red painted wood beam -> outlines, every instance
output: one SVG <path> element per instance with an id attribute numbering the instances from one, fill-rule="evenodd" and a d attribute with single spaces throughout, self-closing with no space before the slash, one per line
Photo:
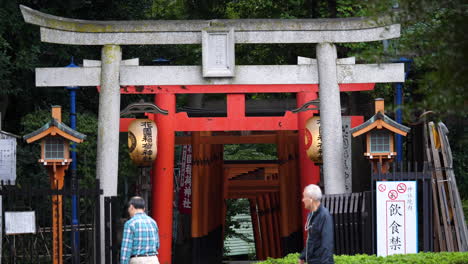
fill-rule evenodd
<path id="1" fill-rule="evenodd" d="M 301 92 L 318 92 L 318 84 L 270 84 L 266 85 L 192 85 L 182 86 L 178 85 L 162 86 L 155 85 L 135 86 L 121 86 L 121 94 L 164 94 L 168 93 L 175 94 L 213 93 L 224 93 L 228 94 L 233 93 L 284 93 L 288 92 L 292 93 Z M 373 90 L 375 83 L 345 83 L 340 85 L 339 83 L 340 91 L 344 92 Z"/>
<path id="2" fill-rule="evenodd" d="M 215 117 L 189 118 L 185 112 L 175 114 L 176 131 L 254 131 L 277 130 L 297 130 L 297 116 L 291 112 L 286 112 L 283 117 Z"/>
<path id="3" fill-rule="evenodd" d="M 250 117 L 240 118 L 218 117 L 203 117 L 189 118 L 185 112 L 175 114 L 175 131 L 257 131 L 280 130 L 297 130 L 297 116 L 290 112 L 286 112 L 285 116 L 281 117 Z M 135 119 L 133 118 L 120 118 L 120 132 L 127 132 L 129 124 Z"/>
<path id="4" fill-rule="evenodd" d="M 229 118 L 241 119 L 245 118 L 245 94 L 227 94 L 227 114 Z"/>
<path id="5" fill-rule="evenodd" d="M 241 118 L 219 117 L 201 117 L 189 118 L 185 112 L 175 114 L 175 120 L 176 124 L 174 126 L 175 131 L 257 131 L 280 130 L 298 130 L 298 115 L 288 111 L 283 117 L 245 117 Z M 127 132 L 129 124 L 135 119 L 133 118 L 120 118 L 120 132 Z M 364 122 L 362 116 L 351 116 L 351 127 L 354 127 Z"/>
<path id="6" fill-rule="evenodd" d="M 153 115 L 155 121 L 158 127 L 158 153 L 157 158 L 153 165 L 152 186 L 152 216 L 157 222 L 159 228 L 160 246 L 158 258 L 161 264 L 171 264 L 172 253 L 172 235 L 173 213 L 173 192 L 174 188 L 173 175 L 175 139 L 174 126 L 174 120 L 171 115 L 175 112 L 175 94 L 158 94 L 154 102 L 159 106 L 168 110 L 171 114 L 166 116 L 161 114 Z"/>

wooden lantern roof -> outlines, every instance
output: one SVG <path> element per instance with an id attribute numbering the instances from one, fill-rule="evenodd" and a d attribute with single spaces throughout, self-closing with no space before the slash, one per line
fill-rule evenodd
<path id="1" fill-rule="evenodd" d="M 67 139 L 76 143 L 81 143 L 87 136 L 78 132 L 61 122 L 61 106 L 52 106 L 52 119 L 40 128 L 39 129 L 28 134 L 23 137 L 27 143 L 31 143 L 50 135 L 53 136 L 59 135 L 66 139 Z"/>
<path id="2" fill-rule="evenodd" d="M 384 113 L 384 101 L 381 97 L 375 100 L 375 108 L 376 114 L 368 120 L 360 125 L 356 127 L 351 129 L 350 131 L 353 137 L 356 137 L 363 134 L 368 132 L 374 129 L 380 129 L 384 128 L 402 136 L 406 136 L 410 129 L 410 128 L 398 123 L 386 115 Z"/>

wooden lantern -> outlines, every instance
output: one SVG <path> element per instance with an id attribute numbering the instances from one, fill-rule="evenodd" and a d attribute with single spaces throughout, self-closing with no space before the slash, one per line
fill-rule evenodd
<path id="1" fill-rule="evenodd" d="M 52 106 L 52 119 L 36 131 L 24 136 L 27 143 L 32 143 L 38 141 L 41 143 L 41 157 L 39 160 L 47 169 L 49 176 L 52 190 L 61 190 L 64 185 L 64 178 L 65 172 L 72 161 L 69 156 L 69 145 L 70 141 L 77 143 L 82 143 L 86 136 L 74 130 L 61 122 L 61 106 Z M 62 231 L 63 227 L 62 204 L 62 195 L 52 195 L 52 203 L 53 257 L 53 264 L 63 263 L 63 240 Z"/>
<path id="2" fill-rule="evenodd" d="M 394 135 L 397 134 L 404 136 L 406 136 L 410 129 L 409 128 L 398 123 L 384 114 L 384 100 L 380 98 L 375 100 L 375 115 L 364 123 L 350 130 L 354 138 L 365 133 L 366 135 L 366 151 L 363 155 L 373 163 L 375 172 L 377 172 L 377 163 L 382 164 L 382 173 L 386 173 L 388 171 L 389 163 L 393 161 L 394 158 L 397 154 L 394 148 Z"/>

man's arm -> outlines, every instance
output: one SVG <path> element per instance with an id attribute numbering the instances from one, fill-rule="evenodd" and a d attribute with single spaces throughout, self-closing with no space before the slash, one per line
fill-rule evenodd
<path id="1" fill-rule="evenodd" d="M 334 263 L 333 257 L 334 239 L 334 231 L 333 222 L 332 218 L 330 214 L 326 214 L 328 215 L 324 216 L 324 220 L 321 233 L 321 238 L 322 242 L 321 249 L 322 252 L 321 257 L 321 263 Z"/>
<path id="2" fill-rule="evenodd" d="M 122 240 L 121 249 L 121 259 L 120 263 L 123 264 L 128 264 L 130 260 L 133 243 L 133 233 L 127 221 L 124 226 L 123 236 Z"/>

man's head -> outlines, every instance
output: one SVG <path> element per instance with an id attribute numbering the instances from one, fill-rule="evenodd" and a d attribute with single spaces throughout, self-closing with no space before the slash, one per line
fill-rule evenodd
<path id="1" fill-rule="evenodd" d="M 131 218 L 132 217 L 137 213 L 146 211 L 145 210 L 145 203 L 144 199 L 138 196 L 133 196 L 128 203 L 128 212 Z"/>
<path id="2" fill-rule="evenodd" d="M 302 201 L 304 204 L 305 209 L 310 210 L 308 211 L 314 212 L 317 210 L 320 205 L 321 197 L 322 199 L 322 194 L 321 190 L 317 185 L 311 184 L 304 188 Z"/>

